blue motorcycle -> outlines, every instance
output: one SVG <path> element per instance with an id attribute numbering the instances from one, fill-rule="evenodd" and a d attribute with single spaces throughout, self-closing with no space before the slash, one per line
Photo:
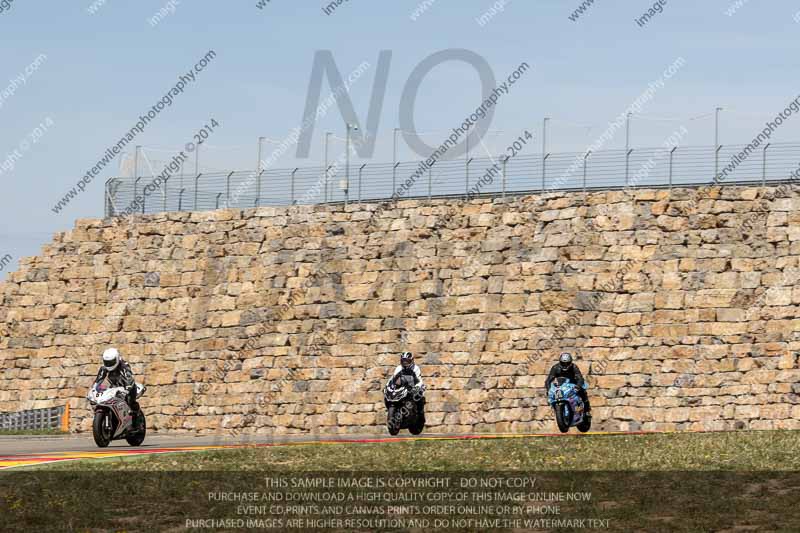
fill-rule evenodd
<path id="1" fill-rule="evenodd" d="M 588 432 L 591 426 L 591 417 L 585 417 L 584 403 L 579 394 L 577 385 L 573 383 L 567 378 L 556 378 L 551 384 L 548 394 L 548 399 L 549 403 L 554 409 L 556 420 L 559 430 L 563 433 L 567 433 L 570 427 L 575 426 L 581 432 Z"/>

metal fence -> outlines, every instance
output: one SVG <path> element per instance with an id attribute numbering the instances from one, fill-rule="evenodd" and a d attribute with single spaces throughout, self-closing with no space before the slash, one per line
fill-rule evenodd
<path id="1" fill-rule="evenodd" d="M 641 187 L 671 187 L 709 184 L 745 149 L 746 145 L 729 146 L 686 147 L 598 151 L 594 153 L 555 153 L 440 161 L 418 175 L 419 162 L 341 164 L 323 167 L 234 171 L 223 173 L 203 173 L 192 177 L 172 176 L 155 188 L 154 176 L 109 179 L 105 184 L 105 216 L 173 211 L 197 211 L 231 207 L 237 208 L 304 204 L 366 202 L 388 199 L 405 184 L 410 183 L 400 195 L 404 198 L 448 198 L 472 196 L 497 196 L 554 191 L 573 191 Z M 800 143 L 773 143 L 754 150 L 719 182 L 724 183 L 762 183 L 788 180 L 800 167 Z"/>
<path id="2" fill-rule="evenodd" d="M 46 430 L 54 429 L 64 431 L 68 431 L 68 424 L 69 412 L 66 406 L 29 410 L 13 413 L 0 413 L 0 431 Z"/>

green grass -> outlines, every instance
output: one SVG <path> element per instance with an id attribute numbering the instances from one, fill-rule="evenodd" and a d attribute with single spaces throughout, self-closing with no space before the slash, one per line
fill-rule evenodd
<path id="1" fill-rule="evenodd" d="M 89 460 L 59 463 L 46 467 L 52 470 L 87 471 L 263 471 L 268 464 L 270 470 L 295 471 L 363 471 L 384 470 L 390 465 L 402 464 L 402 469 L 408 471 L 530 470 L 561 471 L 565 470 L 622 471 L 795 471 L 800 470 L 800 431 L 692 433 L 641 435 L 580 436 L 557 438 L 547 437 L 471 440 L 429 440 L 355 444 L 308 444 L 279 447 L 263 447 L 145 456 L 123 460 L 111 459 L 98 462 Z"/>
<path id="2" fill-rule="evenodd" d="M 471 492 L 462 485 L 463 479 L 513 475 L 524 479 L 537 478 L 537 491 L 556 492 L 587 491 L 591 500 L 559 504 L 559 516 L 524 515 L 528 518 L 588 518 L 611 521 L 606 531 L 800 531 L 800 512 L 796 511 L 796 496 L 800 490 L 800 431 L 690 434 L 626 435 L 461 440 L 431 440 L 354 444 L 308 444 L 279 447 L 262 447 L 58 463 L 37 469 L 0 474 L 0 531 L 4 524 L 18 530 L 73 530 L 182 531 L 188 519 L 241 518 L 238 502 L 214 500 L 209 495 L 249 492 L 283 493 L 287 495 L 337 492 L 335 488 L 294 488 L 291 483 L 278 489 L 264 479 L 318 479 L 328 478 L 401 479 L 438 474 L 451 480 L 448 497 Z M 274 518 L 306 517 L 297 501 L 284 496 L 286 508 L 270 513 Z M 434 494 L 441 489 L 380 488 L 379 492 Z M 481 517 L 521 516 L 497 507 Z M 341 516 L 319 504 L 312 514 Z M 341 490 L 354 496 L 377 489 L 349 488 Z M 451 519 L 475 516 L 460 510 L 446 513 Z M 490 526 L 458 526 L 457 530 L 487 530 Z M 386 500 L 368 505 L 402 505 Z M 575 530 L 567 526 L 545 528 L 558 531 Z M 98 513 L 98 495 L 102 495 L 102 513 Z M 415 510 L 413 516 L 435 518 Z M 382 518 L 394 516 L 383 507 Z"/>

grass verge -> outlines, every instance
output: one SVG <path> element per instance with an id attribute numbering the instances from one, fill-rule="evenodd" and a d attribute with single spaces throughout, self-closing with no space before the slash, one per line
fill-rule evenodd
<path id="1" fill-rule="evenodd" d="M 300 444 L 277 447 L 257 447 L 176 454 L 141 456 L 133 460 L 80 461 L 57 463 L 45 468 L 64 471 L 262 471 L 266 469 L 288 471 L 372 471 L 400 465 L 404 471 L 466 471 L 487 470 L 562 471 L 566 470 L 621 471 L 800 471 L 800 431 L 653 434 L 649 435 L 592 435 L 557 438 L 545 437 L 468 440 L 406 440 L 383 443 L 345 444 Z"/>
<path id="2" fill-rule="evenodd" d="M 722 433 L 469 440 L 429 440 L 355 444 L 310 444 L 147 456 L 137 459 L 67 462 L 36 470 L 0 474 L 0 530 L 108 530 L 147 531 L 272 529 L 277 530 L 412 530 L 661 531 L 800 531 L 800 513 L 795 502 L 800 484 L 800 431 Z M 447 484 L 418 485 L 428 479 Z M 102 512 L 98 512 L 98 495 L 102 495 Z"/>

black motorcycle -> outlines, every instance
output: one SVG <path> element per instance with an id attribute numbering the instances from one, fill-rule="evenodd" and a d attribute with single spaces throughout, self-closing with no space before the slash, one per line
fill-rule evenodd
<path id="1" fill-rule="evenodd" d="M 387 408 L 387 425 L 390 435 L 397 435 L 401 429 L 408 429 L 411 434 L 418 435 L 423 431 L 425 424 L 424 410 L 419 407 L 424 401 L 424 387 L 414 386 L 413 377 L 402 375 L 388 383 L 384 389 L 384 402 Z"/>

